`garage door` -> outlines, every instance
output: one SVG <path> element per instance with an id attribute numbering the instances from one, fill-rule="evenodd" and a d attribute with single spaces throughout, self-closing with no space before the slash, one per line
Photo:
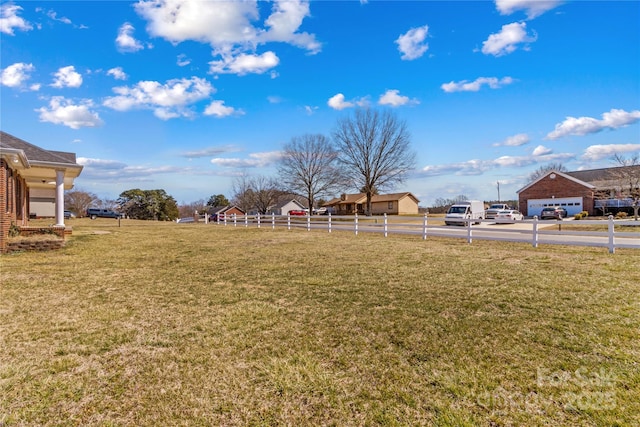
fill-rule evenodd
<path id="1" fill-rule="evenodd" d="M 531 199 L 527 201 L 528 207 L 527 215 L 529 216 L 540 215 L 542 208 L 550 206 L 559 206 L 565 208 L 567 211 L 568 215 L 572 216 L 583 211 L 583 201 L 581 197 L 572 197 L 570 198 L 561 198 L 539 199 Z"/>

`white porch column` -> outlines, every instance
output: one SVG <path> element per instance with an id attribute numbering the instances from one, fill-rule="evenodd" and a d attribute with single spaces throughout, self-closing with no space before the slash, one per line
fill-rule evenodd
<path id="1" fill-rule="evenodd" d="M 56 226 L 65 226 L 64 219 L 64 170 L 56 170 L 56 194 L 55 199 L 56 221 Z"/>

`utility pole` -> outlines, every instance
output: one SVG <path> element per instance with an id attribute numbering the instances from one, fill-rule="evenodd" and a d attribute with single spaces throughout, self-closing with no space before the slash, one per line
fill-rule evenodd
<path id="1" fill-rule="evenodd" d="M 500 194 L 500 184 L 498 180 L 497 183 L 498 197 L 498 201 L 501 201 Z"/>

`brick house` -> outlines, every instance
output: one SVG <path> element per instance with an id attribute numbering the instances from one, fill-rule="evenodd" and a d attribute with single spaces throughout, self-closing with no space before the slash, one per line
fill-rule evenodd
<path id="1" fill-rule="evenodd" d="M 549 206 L 560 206 L 566 209 L 570 216 L 585 210 L 591 216 L 604 213 L 600 207 L 604 205 L 610 207 L 607 212 L 632 210 L 633 201 L 630 196 L 626 177 L 631 177 L 632 182 L 635 178 L 636 188 L 640 179 L 640 166 L 623 166 L 618 167 L 568 172 L 551 171 L 517 191 L 519 203 L 519 210 L 528 216 L 540 215 L 542 208 Z"/>
<path id="2" fill-rule="evenodd" d="M 399 193 L 375 195 L 372 198 L 372 215 L 378 215 L 387 214 L 391 215 L 418 214 L 418 208 L 419 200 L 410 192 Z M 340 198 L 335 198 L 324 204 L 324 206 L 330 209 L 336 214 L 341 215 L 364 214 L 366 206 L 366 193 L 360 193 L 358 194 L 342 194 Z"/>
<path id="3" fill-rule="evenodd" d="M 83 167 L 76 163 L 76 155 L 73 153 L 45 150 L 0 130 L 0 253 L 6 251 L 7 240 L 11 226 L 27 228 L 30 215 L 30 192 L 44 190 L 53 191 L 55 200 L 55 228 L 61 229 L 64 234 L 64 190 L 73 188 L 74 179 L 79 175 Z"/>

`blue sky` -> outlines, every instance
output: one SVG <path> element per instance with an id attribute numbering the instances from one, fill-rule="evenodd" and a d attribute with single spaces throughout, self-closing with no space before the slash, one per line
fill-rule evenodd
<path id="1" fill-rule="evenodd" d="M 2 2 L 0 17 L 0 127 L 6 132 L 46 149 L 75 152 L 84 168 L 75 187 L 112 200 L 129 188 L 164 189 L 180 203 L 189 203 L 221 193 L 231 198 L 233 178 L 243 174 L 273 176 L 281 147 L 293 137 L 309 133 L 331 134 L 337 120 L 360 106 L 390 109 L 407 124 L 417 156 L 416 168 L 398 191 L 412 191 L 426 207 L 438 198 L 452 198 L 462 193 L 472 199 L 497 200 L 499 181 L 501 199 L 514 199 L 532 171 L 551 162 L 562 163 L 570 170 L 610 167 L 613 153 L 629 156 L 640 153 L 640 1 L 557 1 L 551 0 L 441 1 L 229 1 L 145 0 L 137 2 L 99 1 Z"/>

